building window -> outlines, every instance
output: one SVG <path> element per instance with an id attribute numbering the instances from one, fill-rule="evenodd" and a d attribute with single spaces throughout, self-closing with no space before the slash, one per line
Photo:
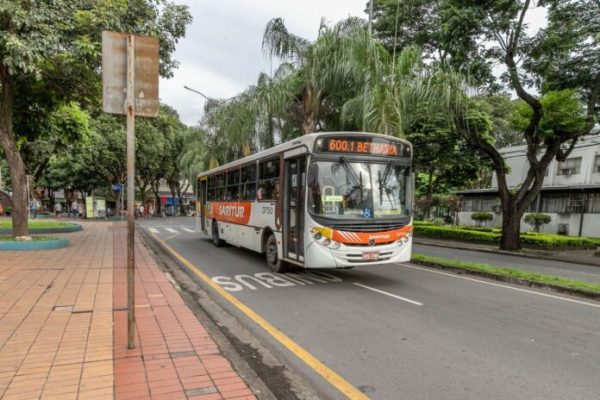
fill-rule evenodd
<path id="1" fill-rule="evenodd" d="M 567 176 L 572 175 L 576 175 L 580 173 L 582 157 L 577 157 L 575 158 L 569 158 L 563 162 L 559 162 L 557 168 L 557 175 L 563 175 Z"/>
<path id="2" fill-rule="evenodd" d="M 588 194 L 587 200 L 586 209 L 585 209 L 587 213 L 600 213 L 600 193 L 591 193 L 593 194 Z"/>
<path id="3" fill-rule="evenodd" d="M 259 179 L 257 196 L 258 200 L 277 200 L 279 193 L 279 158 L 260 162 L 259 167 Z"/>
<path id="4" fill-rule="evenodd" d="M 484 198 L 464 198 L 462 205 L 461 210 L 465 212 L 477 212 L 481 211 L 486 212 L 500 212 L 500 202 L 499 198 L 493 197 L 486 197 Z"/>
<path id="5" fill-rule="evenodd" d="M 600 154 L 597 154 L 595 157 L 593 171 L 595 173 L 600 173 Z"/>
<path id="6" fill-rule="evenodd" d="M 254 201 L 256 197 L 256 179 L 257 165 L 253 165 L 242 168 L 241 173 L 241 199 L 247 201 Z"/>
<path id="7" fill-rule="evenodd" d="M 555 197 L 542 197 L 541 212 L 546 213 L 565 213 L 570 203 L 570 196 L 557 196 Z"/>

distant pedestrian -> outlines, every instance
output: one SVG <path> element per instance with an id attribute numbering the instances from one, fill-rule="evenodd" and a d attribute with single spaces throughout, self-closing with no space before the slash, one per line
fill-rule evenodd
<path id="1" fill-rule="evenodd" d="M 54 207 L 55 214 L 57 218 L 60 218 L 62 211 L 62 206 L 60 202 L 57 202 Z"/>
<path id="2" fill-rule="evenodd" d="M 73 217 L 73 219 L 76 219 L 78 214 L 78 208 L 79 210 L 78 202 L 75 200 L 73 200 L 71 204 L 71 213 Z"/>
<path id="3" fill-rule="evenodd" d="M 36 219 L 39 207 L 39 203 L 37 199 L 34 198 L 31 204 L 31 210 L 33 214 L 33 219 Z"/>
<path id="4" fill-rule="evenodd" d="M 142 204 L 139 208 L 140 217 L 143 218 L 144 218 L 144 207 Z"/>

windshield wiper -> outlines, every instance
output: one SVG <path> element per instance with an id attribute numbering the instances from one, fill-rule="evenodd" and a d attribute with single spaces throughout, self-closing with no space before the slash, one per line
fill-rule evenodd
<path id="1" fill-rule="evenodd" d="M 390 196 L 388 190 L 387 183 L 391 175 L 393 170 L 396 165 L 396 161 L 389 161 L 387 164 L 382 177 L 380 171 L 378 171 L 379 189 L 379 197 L 380 205 L 384 204 L 383 203 L 383 192 L 385 188 L 386 196 L 391 203 L 392 207 L 396 208 L 396 203 L 394 198 Z"/>
<path id="2" fill-rule="evenodd" d="M 355 182 L 351 189 L 345 196 L 349 196 L 353 193 L 358 189 L 361 189 L 360 192 L 361 203 L 363 200 L 363 196 L 362 171 L 358 176 L 353 167 L 349 163 L 344 156 L 341 156 L 339 161 L 340 165 L 344 168 L 344 170 L 349 177 Z"/>

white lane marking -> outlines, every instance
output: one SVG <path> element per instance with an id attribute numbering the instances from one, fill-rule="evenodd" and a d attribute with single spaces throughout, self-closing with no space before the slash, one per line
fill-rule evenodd
<path id="1" fill-rule="evenodd" d="M 182 227 L 183 230 L 190 233 L 197 233 L 197 231 L 193 230 L 188 228 Z"/>
<path id="2" fill-rule="evenodd" d="M 155 228 L 148 228 L 148 229 L 151 233 L 158 234 L 159 232 L 159 230 Z"/>
<path id="3" fill-rule="evenodd" d="M 510 286 L 481 280 L 457 275 L 452 274 L 439 271 L 431 270 L 426 268 L 405 264 L 403 264 L 400 266 L 409 268 L 447 276 L 455 278 L 467 280 L 484 284 L 499 287 L 532 294 L 559 300 L 563 300 L 569 302 L 600 308 L 600 304 L 596 304 L 572 299 L 554 295 L 542 293 L 530 290 Z"/>
<path id="4" fill-rule="evenodd" d="M 163 228 L 168 232 L 173 233 L 177 233 L 177 230 L 170 228 Z"/>
<path id="5" fill-rule="evenodd" d="M 376 292 L 382 294 L 401 300 L 415 305 L 421 306 L 424 304 L 419 302 L 399 296 L 391 293 L 387 292 L 368 286 L 358 283 L 354 282 L 353 284 L 360 287 Z"/>

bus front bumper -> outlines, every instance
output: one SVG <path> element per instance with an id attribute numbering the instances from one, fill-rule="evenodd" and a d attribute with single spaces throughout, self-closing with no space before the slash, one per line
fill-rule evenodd
<path id="1" fill-rule="evenodd" d="M 306 249 L 305 260 L 305 268 L 347 268 L 349 267 L 402 262 L 406 262 L 410 260 L 412 247 L 412 237 L 407 242 L 395 243 L 378 246 L 347 246 L 343 245 L 338 249 L 334 250 L 313 241 Z"/>

